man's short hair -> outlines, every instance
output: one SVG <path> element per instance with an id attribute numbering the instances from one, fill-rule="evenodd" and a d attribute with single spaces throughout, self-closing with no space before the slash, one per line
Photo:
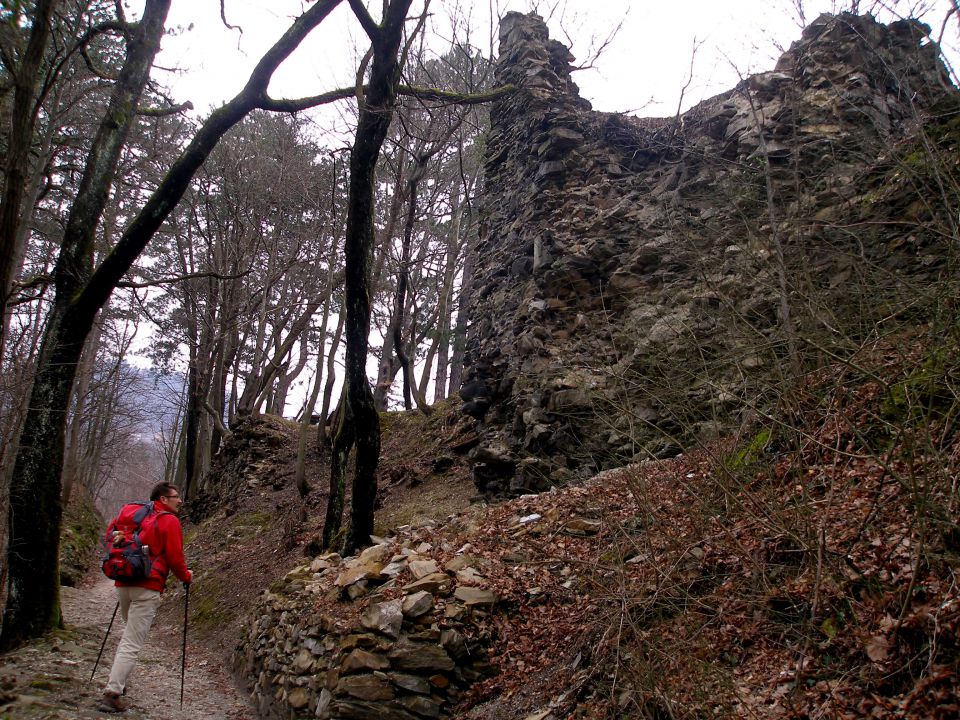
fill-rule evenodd
<path id="1" fill-rule="evenodd" d="M 164 482 L 156 485 L 151 491 L 149 500 L 155 501 L 166 495 L 168 495 L 172 492 L 178 492 L 177 487 L 170 483 Z"/>

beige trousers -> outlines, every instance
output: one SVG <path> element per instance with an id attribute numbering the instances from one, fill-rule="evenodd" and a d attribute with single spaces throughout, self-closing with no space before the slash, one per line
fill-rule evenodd
<path id="1" fill-rule="evenodd" d="M 128 678 L 134 668 L 139 653 L 144 645 L 153 621 L 160 604 L 161 592 L 138 587 L 116 587 L 121 615 L 126 624 L 122 637 L 116 652 L 105 692 L 122 694 Z"/>

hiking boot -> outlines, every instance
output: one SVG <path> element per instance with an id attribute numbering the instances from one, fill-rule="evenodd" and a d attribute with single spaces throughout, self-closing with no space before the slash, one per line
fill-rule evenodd
<path id="1" fill-rule="evenodd" d="M 121 698 L 120 694 L 108 691 L 104 693 L 97 711 L 104 713 L 121 713 L 127 711 L 127 705 Z"/>

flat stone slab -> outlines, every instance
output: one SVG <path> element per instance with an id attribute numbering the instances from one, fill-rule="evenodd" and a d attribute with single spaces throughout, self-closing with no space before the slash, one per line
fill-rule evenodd
<path id="1" fill-rule="evenodd" d="M 403 588 L 404 593 L 411 594 L 421 591 L 429 592 L 434 594 L 448 592 L 453 583 L 453 579 L 445 573 L 434 573 L 406 585 Z"/>
<path id="2" fill-rule="evenodd" d="M 456 589 L 454 595 L 455 599 L 459 600 L 469 607 L 492 607 L 499 599 L 498 595 L 492 591 L 476 587 L 468 586 L 461 586 Z"/>
<path id="3" fill-rule="evenodd" d="M 339 574 L 335 581 L 335 585 L 342 588 L 352 585 L 363 580 L 379 580 L 381 571 L 383 567 L 381 564 L 375 562 L 359 564 L 348 568 Z"/>
<path id="4" fill-rule="evenodd" d="M 389 661 L 385 656 L 363 650 L 358 648 L 352 651 L 344 660 L 340 668 L 344 675 L 359 672 L 381 670 L 387 669 L 390 665 Z"/>
<path id="5" fill-rule="evenodd" d="M 402 602 L 402 612 L 405 617 L 413 618 L 417 618 L 422 616 L 429 612 L 434 606 L 434 598 L 429 592 L 423 591 L 419 591 L 405 597 Z"/>
<path id="6" fill-rule="evenodd" d="M 435 560 L 416 560 L 409 563 L 409 568 L 414 578 L 418 580 L 422 579 L 430 575 L 438 573 L 441 570 Z"/>
<path id="7" fill-rule="evenodd" d="M 395 696 L 394 686 L 384 678 L 369 674 L 347 676 L 341 678 L 336 688 L 335 695 L 349 695 L 359 700 L 372 701 L 392 700 Z"/>
<path id="8" fill-rule="evenodd" d="M 361 617 L 361 623 L 365 628 L 378 632 L 391 638 L 398 638 L 403 619 L 402 604 L 403 600 L 399 598 L 391 601 L 371 604 Z"/>
<path id="9" fill-rule="evenodd" d="M 401 670 L 423 674 L 441 672 L 449 672 L 455 668 L 455 664 L 443 647 L 435 644 L 405 642 L 401 640 L 388 654 L 392 667 Z"/>

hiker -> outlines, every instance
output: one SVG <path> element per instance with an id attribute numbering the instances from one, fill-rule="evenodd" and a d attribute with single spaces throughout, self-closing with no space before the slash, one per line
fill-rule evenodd
<path id="1" fill-rule="evenodd" d="M 126 704 L 121 697 L 124 693 L 127 679 L 134 667 L 139 653 L 144 644 L 159 606 L 169 571 L 185 584 L 190 584 L 193 575 L 186 566 L 183 552 L 182 529 L 178 515 L 183 501 L 175 485 L 162 482 L 153 488 L 150 495 L 154 510 L 141 523 L 140 538 L 144 546 L 148 546 L 152 565 L 149 576 L 144 580 L 133 582 L 116 581 L 116 591 L 121 615 L 126 625 L 116 652 L 108 681 L 98 711 L 108 713 L 118 713 L 127 710 Z M 142 504 L 126 505 L 111 523 L 110 528 L 115 528 L 118 518 L 142 508 Z M 108 538 L 119 533 L 108 531 Z"/>

